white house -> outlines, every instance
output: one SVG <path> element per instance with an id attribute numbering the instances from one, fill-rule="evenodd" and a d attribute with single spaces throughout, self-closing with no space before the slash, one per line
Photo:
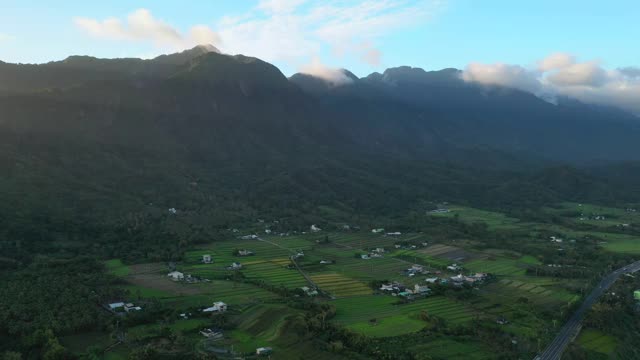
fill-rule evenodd
<path id="1" fill-rule="evenodd" d="M 253 252 L 249 250 L 243 249 L 244 250 L 239 250 L 238 253 L 239 256 L 250 256 L 255 254 Z"/>
<path id="2" fill-rule="evenodd" d="M 322 260 L 321 259 L 320 264 L 332 264 L 332 261 L 328 260 Z"/>
<path id="3" fill-rule="evenodd" d="M 376 229 L 372 229 L 372 231 L 371 232 L 375 234 L 384 232 L 384 229 L 383 228 L 380 228 Z"/>
<path id="4" fill-rule="evenodd" d="M 390 232 L 385 235 L 389 236 L 400 236 L 401 234 L 401 232 Z"/>
<path id="5" fill-rule="evenodd" d="M 176 281 L 180 281 L 184 280 L 185 277 L 183 273 L 178 271 L 174 271 L 169 273 L 166 275 L 172 279 L 170 280 Z"/>
<path id="6" fill-rule="evenodd" d="M 310 228 L 312 232 L 318 232 L 322 230 L 314 224 L 310 226 Z"/>
<path id="7" fill-rule="evenodd" d="M 318 295 L 318 291 L 316 289 L 312 289 L 306 286 L 299 288 L 306 294 L 304 295 L 311 296 L 316 296 Z"/>
<path id="8" fill-rule="evenodd" d="M 242 268 L 242 264 L 238 262 L 233 262 L 230 267 L 230 269 L 234 270 L 238 270 Z"/>
<path id="9" fill-rule="evenodd" d="M 126 305 L 122 302 L 115 302 L 117 303 L 113 303 L 109 304 L 109 308 L 112 310 L 113 310 L 124 307 Z"/>
<path id="10" fill-rule="evenodd" d="M 414 293 L 416 294 L 420 294 L 424 295 L 429 293 L 431 290 L 430 288 L 426 286 L 422 286 L 418 284 L 415 284 L 414 289 Z"/>
<path id="11" fill-rule="evenodd" d="M 432 283 L 430 284 L 436 283 L 439 279 L 438 277 L 434 277 L 432 278 L 428 278 L 424 280 L 428 283 Z"/>
<path id="12" fill-rule="evenodd" d="M 385 291 L 393 291 L 394 289 L 394 288 L 393 284 L 382 284 L 380 288 L 380 290 Z"/>
<path id="13" fill-rule="evenodd" d="M 218 313 L 226 312 L 227 310 L 227 304 L 223 303 L 225 302 L 218 301 L 213 303 L 213 306 L 206 308 L 201 311 L 206 312 L 220 312 Z"/>
<path id="14" fill-rule="evenodd" d="M 127 312 L 135 311 L 139 311 L 143 309 L 139 306 L 136 306 L 132 303 L 128 303 L 124 305 L 124 310 Z"/>
<path id="15" fill-rule="evenodd" d="M 211 255 L 207 254 L 206 255 L 202 255 L 202 262 L 206 264 L 210 264 L 212 261 Z"/>
<path id="16" fill-rule="evenodd" d="M 452 271 L 456 271 L 460 269 L 461 269 L 461 267 L 454 263 L 455 264 L 453 264 L 449 266 L 447 266 L 447 269 Z"/>
<path id="17" fill-rule="evenodd" d="M 211 339 L 220 339 L 223 337 L 223 333 L 222 332 L 211 330 L 213 329 L 206 328 L 199 332 L 205 337 Z"/>
<path id="18" fill-rule="evenodd" d="M 359 257 L 362 257 L 360 258 L 366 260 L 370 259 L 369 255 L 367 254 L 363 254 Z"/>

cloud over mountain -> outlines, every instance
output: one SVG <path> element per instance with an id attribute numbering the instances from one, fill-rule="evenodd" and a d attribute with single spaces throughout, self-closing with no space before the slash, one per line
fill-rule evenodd
<path id="1" fill-rule="evenodd" d="M 352 83 L 353 81 L 343 70 L 329 67 L 321 63 L 319 59 L 315 58 L 311 63 L 301 67 L 300 69 L 300 73 L 311 75 L 318 78 L 322 79 L 331 84 L 337 86 Z"/>
<path id="2" fill-rule="evenodd" d="M 586 102 L 619 107 L 640 115 L 640 69 L 633 67 L 611 70 L 604 68 L 600 62 L 595 60 L 580 62 L 572 55 L 563 53 L 556 53 L 538 61 L 536 68 L 527 68 L 522 66 L 499 63 L 491 64 L 485 64 L 473 63 L 468 65 L 461 76 L 465 81 L 488 85 L 495 85 L 509 87 L 530 92 L 548 98 L 549 94 L 567 96 Z"/>
<path id="3" fill-rule="evenodd" d="M 185 33 L 181 33 L 178 29 L 167 23 L 154 17 L 150 11 L 146 9 L 137 9 L 128 15 L 125 21 L 115 17 L 111 17 L 101 20 L 83 17 L 77 17 L 73 20 L 76 26 L 90 35 L 99 38 L 115 40 L 140 41 L 148 41 L 152 42 L 159 47 L 170 47 L 176 49 L 182 49 L 194 46 L 200 44 L 209 44 L 220 45 L 220 40 L 219 35 L 206 25 L 194 25 Z"/>

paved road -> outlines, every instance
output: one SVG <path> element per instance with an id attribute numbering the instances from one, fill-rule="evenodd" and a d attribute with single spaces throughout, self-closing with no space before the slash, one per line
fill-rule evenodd
<path id="1" fill-rule="evenodd" d="M 633 263 L 610 273 L 605 277 L 601 281 L 585 299 L 580 308 L 576 311 L 562 328 L 556 337 L 540 355 L 536 356 L 535 360 L 559 360 L 567 346 L 578 334 L 581 328 L 582 319 L 585 313 L 597 300 L 622 274 L 640 271 L 640 261 Z"/>

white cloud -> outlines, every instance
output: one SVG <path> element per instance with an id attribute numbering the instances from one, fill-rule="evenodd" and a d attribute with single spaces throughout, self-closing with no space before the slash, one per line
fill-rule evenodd
<path id="1" fill-rule="evenodd" d="M 494 85 L 514 88 L 525 91 L 536 93 L 539 91 L 541 85 L 535 72 L 518 65 L 512 65 L 500 63 L 492 64 L 471 63 L 466 68 L 462 74 L 462 78 L 466 81 L 471 82 L 475 82 L 488 85 Z"/>
<path id="2" fill-rule="evenodd" d="M 358 1 L 338 0 L 331 1 L 309 0 L 263 0 L 253 9 L 247 13 L 223 18 L 218 24 L 218 31 L 224 43 L 224 51 L 230 53 L 242 53 L 256 56 L 268 61 L 283 61 L 294 67 L 298 67 L 313 58 L 328 53 L 337 58 L 350 57 L 374 66 L 380 65 L 383 53 L 373 45 L 386 35 L 403 28 L 426 21 L 445 5 L 442 0 L 362 0 Z"/>
<path id="3" fill-rule="evenodd" d="M 591 86 L 595 87 L 602 86 L 607 80 L 607 75 L 605 70 L 601 68 L 598 62 L 593 61 L 589 62 L 572 64 L 552 72 L 546 77 L 548 81 L 557 86 Z"/>
<path id="4" fill-rule="evenodd" d="M 473 63 L 468 65 L 461 77 L 466 81 L 489 85 L 497 85 L 527 91 L 548 99 L 550 95 L 559 95 L 571 97 L 587 103 L 614 106 L 640 115 L 640 68 L 630 67 L 613 70 L 607 70 L 597 61 L 578 62 L 571 54 L 554 54 L 536 63 L 538 68 L 530 69 L 518 65 L 498 64 L 483 64 Z"/>
<path id="5" fill-rule="evenodd" d="M 307 0 L 261 0 L 258 5 L 257 8 L 266 12 L 271 13 L 287 13 L 291 12 Z"/>
<path id="6" fill-rule="evenodd" d="M 306 74 L 323 79 L 328 82 L 336 86 L 351 83 L 353 80 L 344 73 L 341 69 L 333 68 L 327 66 L 321 63 L 320 58 L 314 58 L 311 63 L 303 66 L 299 70 L 300 72 Z"/>
<path id="7" fill-rule="evenodd" d="M 109 17 L 102 20 L 83 17 L 73 18 L 75 25 L 93 37 L 105 39 L 150 42 L 161 48 L 170 48 L 178 50 L 204 43 L 212 43 L 227 53 L 255 56 L 271 62 L 283 62 L 287 66 L 295 68 L 311 61 L 314 57 L 331 56 L 332 60 L 350 58 L 376 67 L 382 63 L 383 52 L 374 45 L 393 32 L 427 21 L 445 5 L 446 0 L 255 0 L 255 6 L 243 14 L 228 14 L 217 21 L 215 28 L 198 24 L 183 32 L 166 22 L 153 16 L 148 9 L 137 9 L 124 18 Z"/>
<path id="8" fill-rule="evenodd" d="M 92 36 L 99 38 L 118 40 L 139 41 L 150 41 L 159 47 L 170 47 L 176 49 L 181 49 L 201 44 L 212 44 L 217 45 L 221 42 L 219 36 L 211 29 L 205 25 L 195 25 L 185 34 L 181 33 L 179 30 L 165 22 L 154 17 L 148 9 L 138 9 L 128 15 L 125 22 L 117 18 L 111 17 L 105 19 L 101 21 L 94 19 L 82 17 L 78 17 L 74 18 L 74 23 L 81 29 L 85 31 Z"/>
<path id="9" fill-rule="evenodd" d="M 554 53 L 543 59 L 538 62 L 538 69 L 543 72 L 551 70 L 560 69 L 571 65 L 575 63 L 575 57 L 569 54 L 565 53 Z"/>

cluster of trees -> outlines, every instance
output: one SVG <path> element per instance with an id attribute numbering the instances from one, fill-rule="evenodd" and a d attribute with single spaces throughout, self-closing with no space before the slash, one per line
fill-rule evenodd
<path id="1" fill-rule="evenodd" d="M 112 316 L 99 306 L 102 302 L 122 294 L 111 286 L 113 279 L 105 273 L 104 266 L 93 258 L 83 257 L 66 260 L 37 257 L 29 266 L 17 271 L 0 271 L 0 350 L 12 351 L 24 354 L 27 358 L 34 357 L 49 359 L 62 359 L 67 357 L 66 351 L 59 343 L 58 336 L 87 331 L 110 331 Z"/>

